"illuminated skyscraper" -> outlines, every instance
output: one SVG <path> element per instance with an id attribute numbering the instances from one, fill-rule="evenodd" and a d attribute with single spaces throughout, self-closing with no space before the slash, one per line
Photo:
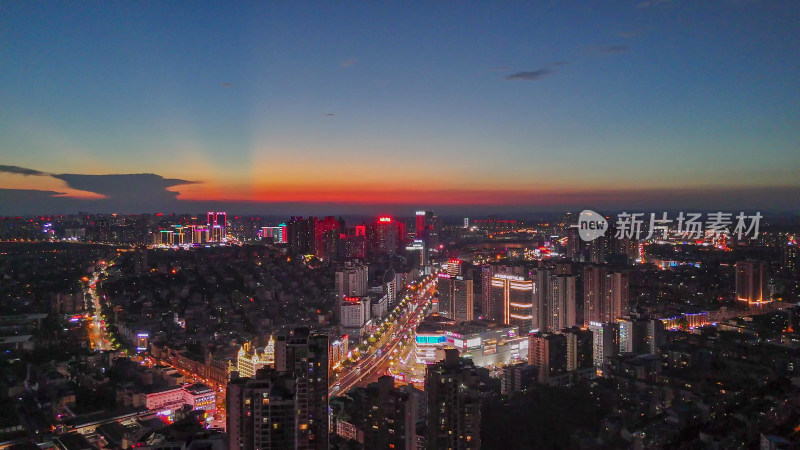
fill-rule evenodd
<path id="1" fill-rule="evenodd" d="M 446 265 L 446 270 L 445 268 L 446 273 L 453 277 L 461 275 L 462 269 L 462 262 L 458 259 L 449 259 Z"/>
<path id="2" fill-rule="evenodd" d="M 782 269 L 790 274 L 796 274 L 800 273 L 800 246 L 793 236 L 790 241 L 782 246 Z"/>
<path id="3" fill-rule="evenodd" d="M 481 297 L 480 310 L 481 316 L 486 320 L 495 320 L 497 315 L 496 311 L 500 308 L 496 308 L 491 293 L 491 282 L 493 274 L 493 265 L 485 264 L 480 267 Z"/>
<path id="4" fill-rule="evenodd" d="M 384 274 L 382 281 L 383 289 L 388 298 L 388 306 L 391 307 L 396 303 L 398 290 L 397 285 L 397 275 L 395 271 L 390 267 Z"/>
<path id="5" fill-rule="evenodd" d="M 395 256 L 398 244 L 397 237 L 397 225 L 394 219 L 388 216 L 380 216 L 377 220 L 374 226 L 374 231 L 375 235 L 373 244 L 371 247 L 375 253 L 390 256 Z"/>
<path id="6" fill-rule="evenodd" d="M 278 243 L 285 243 L 287 238 L 286 233 L 286 224 L 282 224 L 274 227 L 261 227 L 261 235 L 262 239 L 269 242 Z"/>
<path id="7" fill-rule="evenodd" d="M 527 334 L 532 328 L 534 317 L 534 305 L 533 301 L 534 287 L 533 281 L 524 279 L 523 277 L 515 275 L 496 274 L 492 277 L 491 284 L 491 290 L 492 302 L 496 305 L 502 305 L 501 319 L 504 324 L 518 326 L 521 334 Z"/>
<path id="8" fill-rule="evenodd" d="M 619 349 L 620 353 L 634 353 L 634 342 L 635 338 L 634 321 L 629 318 L 621 318 L 616 320 L 619 327 Z"/>
<path id="9" fill-rule="evenodd" d="M 546 331 L 556 332 L 576 325 L 575 276 L 571 275 L 550 275 L 546 309 L 547 315 Z"/>
<path id="10" fill-rule="evenodd" d="M 592 332 L 593 344 L 593 356 L 594 366 L 597 371 L 602 372 L 607 359 L 619 353 L 619 325 L 616 323 L 605 323 L 591 322 L 588 329 Z"/>
<path id="11" fill-rule="evenodd" d="M 227 212 L 207 212 L 207 225 L 210 234 L 209 241 L 212 242 L 220 242 L 225 239 L 227 231 Z"/>
<path id="12" fill-rule="evenodd" d="M 333 217 L 329 216 L 324 219 L 314 221 L 314 241 L 315 255 L 321 258 L 328 259 L 336 257 L 338 240 L 340 232 L 339 228 L 341 224 Z"/>
<path id="13" fill-rule="evenodd" d="M 439 275 L 438 283 L 439 301 L 439 314 L 445 317 L 458 321 L 466 321 L 473 320 L 474 297 L 473 284 L 473 280 L 463 276 L 453 276 L 443 273 Z"/>
<path id="14" fill-rule="evenodd" d="M 736 294 L 739 301 L 745 302 L 749 305 L 758 304 L 763 302 L 770 301 L 768 293 L 766 289 L 766 268 L 763 262 L 751 260 L 736 262 L 735 269 Z"/>
<path id="15" fill-rule="evenodd" d="M 432 224 L 433 214 L 431 211 L 416 211 L 416 225 L 415 234 L 417 239 L 421 239 L 426 240 L 426 235 L 425 230 L 428 230 Z"/>

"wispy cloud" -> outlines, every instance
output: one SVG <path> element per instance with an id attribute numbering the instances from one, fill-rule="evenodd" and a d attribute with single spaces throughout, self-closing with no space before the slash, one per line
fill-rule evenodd
<path id="1" fill-rule="evenodd" d="M 357 63 L 357 59 L 355 58 L 350 58 L 341 62 L 341 67 L 343 68 L 347 68 L 352 66 L 356 64 Z"/>
<path id="2" fill-rule="evenodd" d="M 538 80 L 551 73 L 549 69 L 544 68 L 532 71 L 525 71 L 519 72 L 506 76 L 504 80 L 513 81 L 534 81 Z"/>
<path id="3" fill-rule="evenodd" d="M 630 51 L 630 47 L 625 45 L 617 44 L 619 45 L 605 46 L 594 47 L 590 50 L 594 53 L 604 55 L 610 55 L 617 54 L 626 53 Z"/>
<path id="4" fill-rule="evenodd" d="M 227 87 L 229 88 L 234 86 L 230 83 L 226 83 L 228 82 L 224 83 L 221 83 L 221 86 L 223 87 Z"/>
<path id="5" fill-rule="evenodd" d="M 634 39 L 640 36 L 640 32 L 631 30 L 628 30 L 624 31 L 620 31 L 616 33 L 615 34 L 616 37 L 624 39 Z"/>
<path id="6" fill-rule="evenodd" d="M 667 4 L 672 3 L 673 0 L 647 0 L 640 2 L 635 6 L 638 8 L 644 8 L 662 5 L 666 5 Z"/>
<path id="7" fill-rule="evenodd" d="M 46 176 L 50 175 L 50 174 L 36 170 L 16 166 L 4 165 L 0 165 L 0 172 L 5 173 L 18 174 L 28 176 Z"/>

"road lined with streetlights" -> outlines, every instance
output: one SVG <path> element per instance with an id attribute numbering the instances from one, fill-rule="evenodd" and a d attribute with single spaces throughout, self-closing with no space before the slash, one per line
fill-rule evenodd
<path id="1" fill-rule="evenodd" d="M 111 343 L 105 320 L 102 317 L 102 310 L 99 296 L 97 293 L 97 285 L 101 274 L 104 274 L 108 266 L 105 261 L 100 261 L 97 266 L 91 277 L 83 280 L 86 282 L 85 291 L 85 295 L 88 295 L 94 309 L 94 314 L 92 318 L 88 323 L 88 329 L 90 344 L 93 349 L 97 351 L 104 351 L 113 350 L 114 346 Z"/>
<path id="2" fill-rule="evenodd" d="M 405 346 L 413 344 L 415 327 L 424 316 L 425 312 L 429 306 L 438 281 L 435 276 L 431 276 L 422 282 L 418 291 L 406 300 L 406 305 L 400 309 L 399 315 L 375 345 L 370 346 L 367 351 L 358 358 L 355 363 L 348 367 L 332 381 L 334 382 L 329 390 L 329 396 L 339 395 L 360 384 L 364 385 L 385 374 L 396 354 L 404 354 Z"/>

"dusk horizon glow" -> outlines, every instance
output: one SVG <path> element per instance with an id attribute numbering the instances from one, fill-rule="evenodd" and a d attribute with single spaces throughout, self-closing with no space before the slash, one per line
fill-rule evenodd
<path id="1" fill-rule="evenodd" d="M 253 211 L 267 211 L 274 205 L 334 204 L 358 212 L 366 205 L 444 205 L 458 211 L 490 212 L 514 205 L 542 210 L 576 206 L 741 208 L 792 211 L 799 208 L 800 124 L 800 35 L 797 30 L 800 8 L 794 2 L 724 2 L 709 4 L 666 1 L 597 6 L 507 4 L 458 6 L 447 3 L 411 6 L 251 3 L 234 6 L 188 3 L 91 5 L 6 3 L 0 25 L 7 42 L 0 64 L 0 125 L 2 164 L 15 168 L 0 175 L 0 215 L 28 212 L 23 198 L 40 197 L 49 213 L 79 206 L 106 213 L 110 199 L 119 211 L 174 209 L 181 213 L 202 203 L 251 205 Z M 133 202 L 103 183 L 121 174 L 154 174 L 159 189 L 130 184 L 125 188 L 146 198 Z"/>

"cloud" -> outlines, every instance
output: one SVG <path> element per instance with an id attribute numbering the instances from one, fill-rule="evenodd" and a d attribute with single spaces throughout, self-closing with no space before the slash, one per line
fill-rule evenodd
<path id="1" fill-rule="evenodd" d="M 50 174 L 36 170 L 24 168 L 16 166 L 0 165 L 0 172 L 5 173 L 19 174 L 27 176 L 31 175 L 36 176 L 46 176 Z"/>
<path id="2" fill-rule="evenodd" d="M 341 62 L 341 67 L 343 68 L 347 68 L 352 66 L 356 64 L 357 63 L 357 59 L 355 58 L 350 58 Z"/>
<path id="3" fill-rule="evenodd" d="M 636 5 L 636 8 L 644 8 L 668 4 L 672 2 L 672 0 L 646 0 L 641 2 Z"/>
<path id="4" fill-rule="evenodd" d="M 533 81 L 538 80 L 545 76 L 550 74 L 552 72 L 548 69 L 541 69 L 533 71 L 525 71 L 519 72 L 506 76 L 504 80 L 513 81 Z"/>
<path id="5" fill-rule="evenodd" d="M 557 67 L 559 67 L 564 66 L 569 64 L 569 61 L 556 61 L 552 63 L 552 66 Z"/>
<path id="6" fill-rule="evenodd" d="M 224 83 L 221 83 L 221 86 L 224 87 L 232 87 L 234 86 L 230 83 L 226 83 L 228 82 Z"/>
<path id="7" fill-rule="evenodd" d="M 616 33 L 615 34 L 616 37 L 624 39 L 634 39 L 640 36 L 641 34 L 640 32 L 631 30 L 627 30 L 629 31 L 620 31 Z"/>
<path id="8" fill-rule="evenodd" d="M 630 47 L 625 45 L 617 44 L 619 45 L 606 46 L 594 47 L 590 50 L 595 54 L 608 55 L 626 53 L 630 51 Z"/>
<path id="9" fill-rule="evenodd" d="M 154 200 L 165 200 L 178 198 L 179 192 L 169 191 L 168 188 L 181 185 L 194 184 L 198 182 L 178 179 L 166 179 L 159 175 L 153 174 L 121 174 L 99 175 L 69 174 L 54 174 L 53 177 L 65 181 L 70 188 L 97 193 L 111 200 L 130 201 L 139 201 L 146 198 Z"/>

